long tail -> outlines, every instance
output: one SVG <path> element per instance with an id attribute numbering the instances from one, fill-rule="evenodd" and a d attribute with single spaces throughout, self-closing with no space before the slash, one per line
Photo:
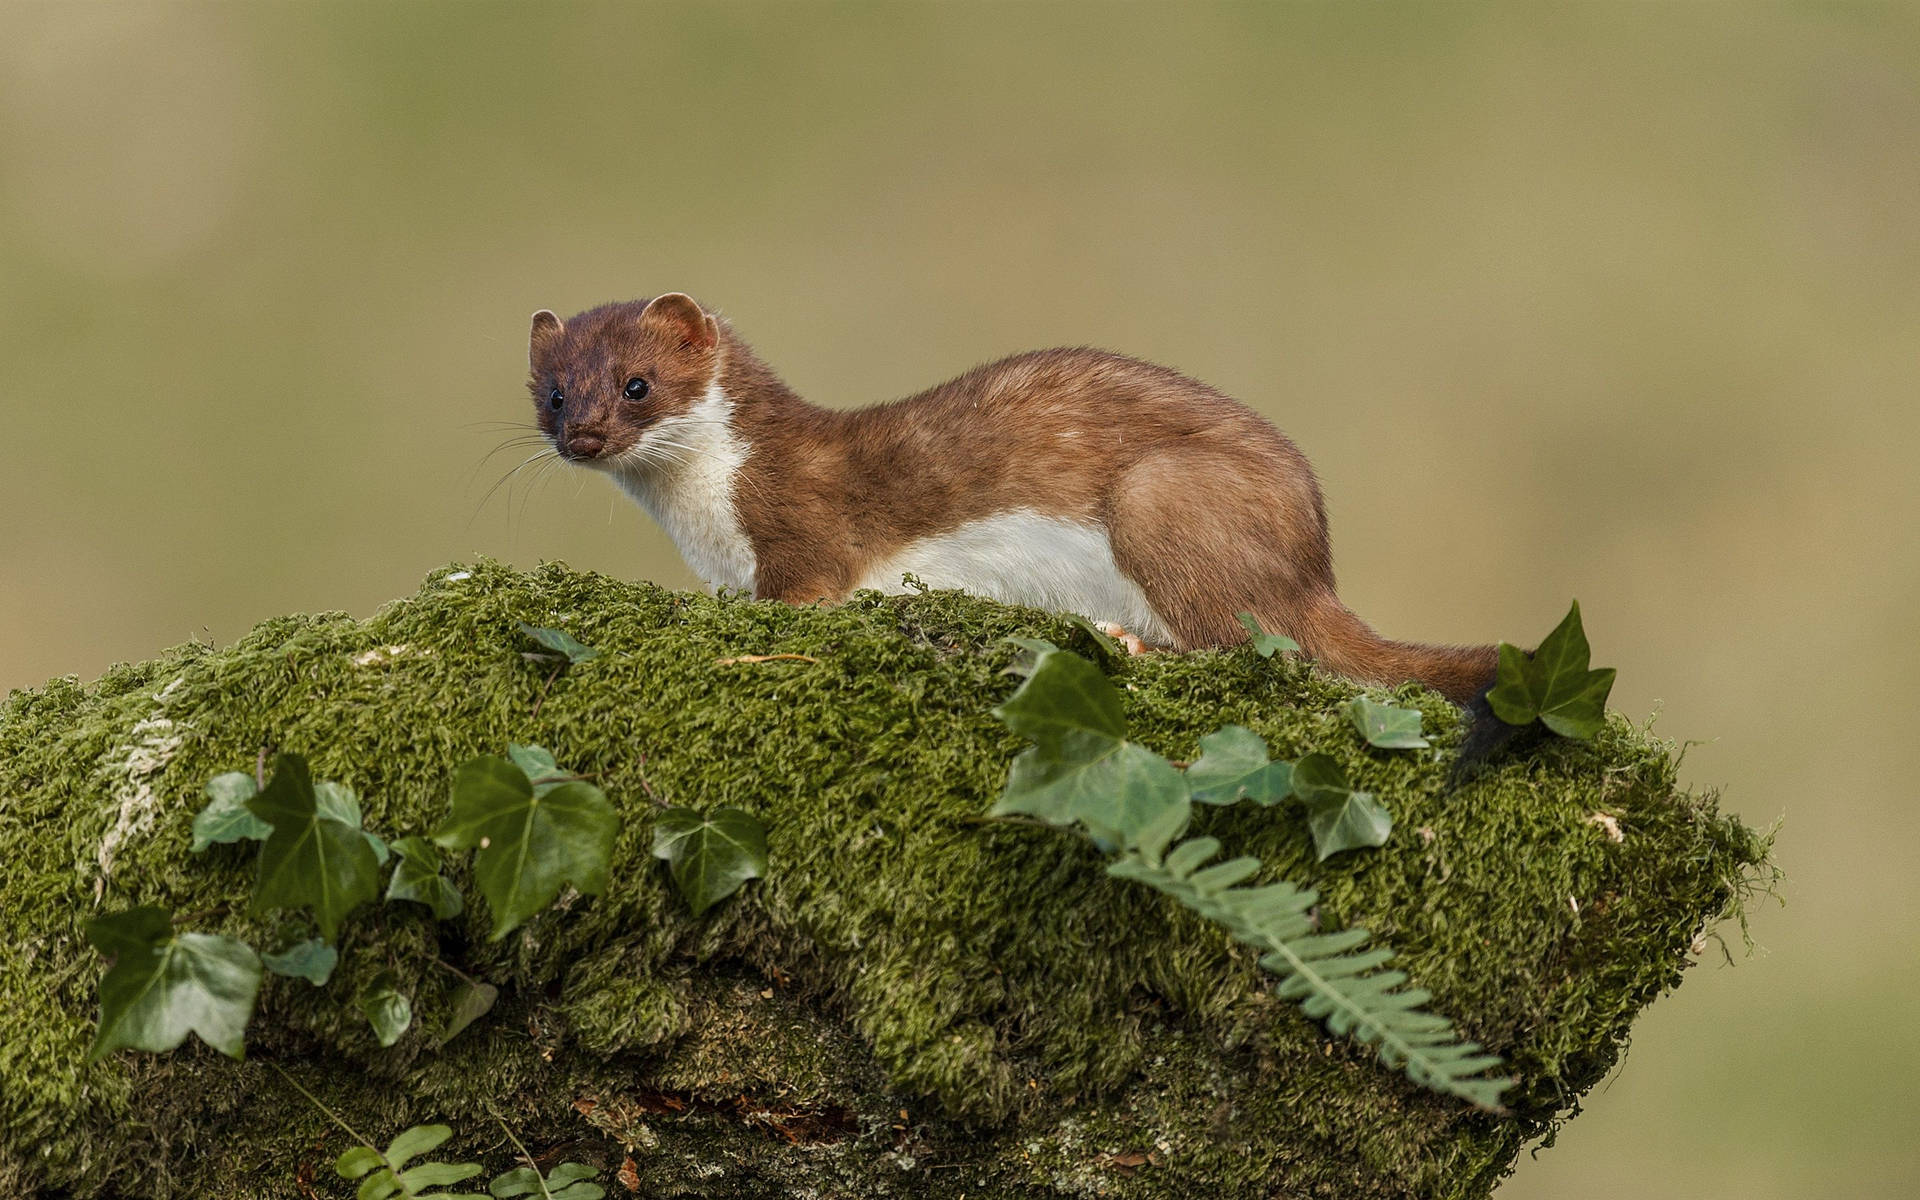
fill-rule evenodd
<path id="1" fill-rule="evenodd" d="M 1415 680 L 1435 689 L 1459 705 L 1469 705 L 1494 681 L 1498 656 L 1494 646 L 1447 646 L 1401 642 L 1382 637 L 1329 593 L 1306 604 L 1298 613 L 1278 614 L 1272 628 L 1283 630 L 1301 642 L 1303 651 L 1333 671 L 1361 681 L 1388 685 Z"/>

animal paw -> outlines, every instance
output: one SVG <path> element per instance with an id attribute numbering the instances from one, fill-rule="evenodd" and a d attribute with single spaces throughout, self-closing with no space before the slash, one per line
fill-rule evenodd
<path id="1" fill-rule="evenodd" d="M 1149 647 L 1142 639 L 1128 632 L 1120 626 L 1111 622 L 1098 624 L 1098 628 L 1104 633 L 1118 642 L 1126 649 L 1129 655 L 1141 655 L 1149 652 L 1154 647 Z"/>

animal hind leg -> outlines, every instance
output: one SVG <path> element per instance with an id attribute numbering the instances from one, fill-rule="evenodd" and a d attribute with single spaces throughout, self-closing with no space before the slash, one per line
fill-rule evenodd
<path id="1" fill-rule="evenodd" d="M 1316 597 L 1332 594 L 1323 519 L 1310 475 L 1297 483 L 1280 473 L 1247 472 L 1245 456 L 1206 447 L 1184 447 L 1150 455 L 1121 474 L 1109 495 L 1106 517 L 1116 565 L 1138 585 L 1173 637 L 1176 650 L 1237 644 L 1247 638 L 1237 614 L 1253 612 L 1267 630 L 1308 643 Z"/>

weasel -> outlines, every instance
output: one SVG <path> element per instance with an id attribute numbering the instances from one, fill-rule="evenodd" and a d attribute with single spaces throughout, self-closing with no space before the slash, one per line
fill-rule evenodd
<path id="1" fill-rule="evenodd" d="M 605 473 L 658 521 L 708 588 L 728 587 L 795 604 L 842 600 L 858 588 L 902 592 L 903 576 L 1015 604 L 1075 612 L 1180 651 L 1246 641 L 1237 613 L 1248 612 L 1330 670 L 1370 684 L 1418 681 L 1465 705 L 1493 681 L 1496 649 L 1413 644 L 1384 639 L 1337 599 L 1322 493 L 1306 457 L 1280 430 L 1237 401 L 1171 369 L 1091 348 L 1051 349 L 1003 358 L 907 398 L 850 412 L 809 405 L 778 378 L 730 327 L 684 293 L 591 308 L 565 321 L 543 309 L 531 319 L 529 384 L 540 429 L 561 458 Z"/>

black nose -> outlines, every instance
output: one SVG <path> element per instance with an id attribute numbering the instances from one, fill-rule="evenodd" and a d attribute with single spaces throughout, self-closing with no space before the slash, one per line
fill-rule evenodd
<path id="1" fill-rule="evenodd" d="M 600 434 L 589 432 L 570 433 L 566 443 L 566 449 L 573 458 L 590 459 L 599 455 L 605 444 L 605 438 Z"/>

